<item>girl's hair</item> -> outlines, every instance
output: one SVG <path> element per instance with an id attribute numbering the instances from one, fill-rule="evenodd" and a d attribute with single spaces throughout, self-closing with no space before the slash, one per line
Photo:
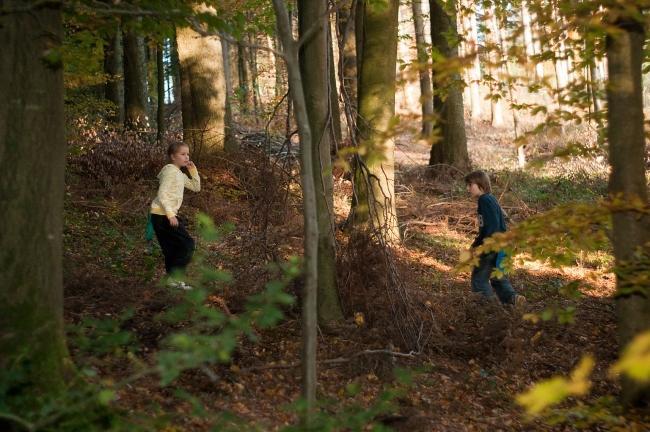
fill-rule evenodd
<path id="1" fill-rule="evenodd" d="M 178 152 L 180 148 L 184 146 L 188 148 L 188 145 L 181 141 L 176 141 L 171 143 L 168 147 L 167 152 L 168 157 L 170 157 L 174 154 Z"/>
<path id="2" fill-rule="evenodd" d="M 490 180 L 486 172 L 481 170 L 477 170 L 470 173 L 464 178 L 466 185 L 475 184 L 485 193 L 491 193 L 491 187 Z"/>

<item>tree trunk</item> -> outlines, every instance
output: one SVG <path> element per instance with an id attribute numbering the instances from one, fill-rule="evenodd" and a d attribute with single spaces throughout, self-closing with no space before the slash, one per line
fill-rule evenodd
<path id="1" fill-rule="evenodd" d="M 157 82 L 157 139 L 158 143 L 162 143 L 166 129 L 165 118 L 165 81 L 166 77 L 165 68 L 163 57 L 163 43 L 158 43 L 156 47 Z"/>
<path id="2" fill-rule="evenodd" d="M 609 83 L 607 87 L 609 156 L 611 168 L 609 190 L 614 199 L 620 198 L 625 203 L 637 202 L 648 207 L 648 197 L 644 167 L 645 151 L 644 122 L 642 96 L 642 72 L 643 48 L 645 36 L 642 24 L 632 19 L 616 22 L 619 31 L 606 37 Z M 637 253 L 643 250 L 647 256 L 650 251 L 650 217 L 636 211 L 614 211 L 613 216 L 613 243 L 616 266 L 621 271 L 617 272 L 617 289 L 621 295 L 616 298 L 620 343 L 623 348 L 631 339 L 642 331 L 650 329 L 650 297 L 639 292 L 625 293 L 629 276 L 639 259 Z M 624 380 L 621 396 L 625 405 L 650 400 L 650 384 Z"/>
<path id="3" fill-rule="evenodd" d="M 338 147 L 342 140 L 341 113 L 339 106 L 339 100 L 336 82 L 336 70 L 334 54 L 332 32 L 329 24 L 327 29 L 328 39 L 327 43 L 328 47 L 327 65 L 329 74 L 329 85 L 328 89 L 329 97 L 329 110 L 331 114 L 331 129 L 330 129 L 332 137 L 331 147 L 330 151 L 334 156 L 338 150 Z"/>
<path id="4" fill-rule="evenodd" d="M 489 82 L 490 92 L 491 116 L 491 125 L 494 127 L 501 127 L 504 125 L 503 110 L 503 103 L 502 80 L 503 76 L 501 62 L 501 47 L 499 43 L 499 28 L 494 9 L 486 9 L 484 16 L 485 26 L 488 30 L 485 36 L 488 61 L 487 63 L 488 73 L 491 78 Z"/>
<path id="5" fill-rule="evenodd" d="M 225 38 L 221 38 L 225 88 L 225 105 L 224 122 L 225 136 L 224 149 L 229 152 L 238 150 L 238 144 L 234 133 L 233 126 L 232 104 L 233 90 L 232 72 L 230 58 L 230 44 Z"/>
<path id="6" fill-rule="evenodd" d="M 221 42 L 217 36 L 203 37 L 190 28 L 177 29 L 177 39 L 179 56 L 181 68 L 182 89 L 182 102 L 184 141 L 196 156 L 211 155 L 224 149 L 225 127 L 224 122 L 226 95 Z M 206 11 L 213 11 L 206 7 Z"/>
<path id="7" fill-rule="evenodd" d="M 260 116 L 259 115 L 261 103 L 258 78 L 257 55 L 256 49 L 249 48 L 247 51 L 248 55 L 248 63 L 249 67 L 251 84 L 250 87 L 253 105 L 253 119 L 257 127 L 259 127 Z M 255 37 L 250 34 L 248 36 L 248 42 L 250 46 L 256 43 Z"/>
<path id="8" fill-rule="evenodd" d="M 113 103 L 116 109 L 115 114 L 112 120 L 120 124 L 124 124 L 125 118 L 124 79 L 124 61 L 123 56 L 122 33 L 120 24 L 118 23 L 115 28 L 115 32 L 110 35 L 108 40 L 105 41 L 104 48 L 104 71 L 107 77 L 107 81 L 105 87 L 105 98 Z"/>
<path id="9" fill-rule="evenodd" d="M 4 226 L 0 238 L 0 287 L 0 367 L 7 373 L 14 367 L 25 367 L 25 384 L 13 397 L 54 394 L 64 389 L 64 375 L 68 353 L 65 345 L 63 325 L 62 248 L 63 203 L 66 144 L 64 134 L 63 66 L 58 54 L 63 36 L 60 5 L 45 4 L 26 13 L 0 15 L 0 112 L 0 193 Z M 24 7 L 22 0 L 8 0 L 3 3 L 9 10 Z"/>
<path id="10" fill-rule="evenodd" d="M 413 0 L 412 5 L 417 54 L 419 76 L 421 97 L 422 121 L 421 137 L 428 141 L 432 141 L 433 127 L 433 102 L 432 85 L 430 73 L 428 66 L 429 58 L 427 51 L 426 42 L 424 34 L 424 18 L 422 14 L 422 0 Z"/>
<path id="11" fill-rule="evenodd" d="M 395 112 L 395 91 L 399 0 L 389 0 L 385 3 L 361 0 L 357 25 L 357 47 L 361 47 L 359 61 L 357 137 L 358 148 L 354 187 L 357 200 L 353 219 L 355 223 L 370 223 L 372 227 L 380 233 L 387 242 L 395 243 L 400 241 L 395 205 L 394 184 L 394 142 L 392 130 Z"/>
<path id="12" fill-rule="evenodd" d="M 181 101 L 181 88 L 180 67 L 180 63 L 178 55 L 178 47 L 177 43 L 176 30 L 170 40 L 170 52 L 171 74 L 173 82 L 173 88 L 172 92 L 173 98 L 173 102 L 177 103 L 177 102 Z"/>
<path id="13" fill-rule="evenodd" d="M 341 321 L 343 317 L 336 286 L 334 225 L 333 214 L 333 188 L 331 154 L 331 139 L 333 135 L 329 91 L 330 60 L 328 62 L 329 44 L 327 18 L 327 0 L 298 0 L 299 33 L 301 37 L 314 26 L 319 26 L 319 30 L 307 40 L 300 50 L 300 69 L 311 133 L 313 137 L 312 154 L 314 180 L 318 220 L 318 313 L 319 321 L 324 324 L 334 321 Z"/>
<path id="14" fill-rule="evenodd" d="M 439 107 L 435 109 L 439 113 L 441 136 L 441 140 L 433 144 L 430 156 L 429 165 L 444 164 L 449 165 L 464 171 L 470 168 L 465 129 L 462 91 L 459 87 L 460 77 L 458 72 L 453 73 L 450 78 L 444 79 L 440 77 L 442 71 L 433 71 L 434 94 L 438 95 Z M 440 0 L 430 0 L 431 31 L 433 47 L 437 55 L 447 59 L 453 59 L 458 53 L 456 45 L 450 44 L 448 38 L 450 34 L 457 38 L 456 27 L 456 19 L 451 10 L 449 15 Z M 455 8 L 455 1 L 448 4 Z"/>
<path id="15" fill-rule="evenodd" d="M 483 101 L 480 92 L 481 70 L 480 60 L 478 54 L 478 29 L 476 16 L 476 12 L 473 8 L 473 3 L 469 1 L 466 5 L 466 12 L 467 34 L 465 35 L 466 41 L 466 51 L 465 56 L 470 56 L 472 60 L 471 66 L 468 71 L 470 80 L 469 85 L 469 89 L 471 97 L 471 116 L 472 120 L 480 120 L 482 113 L 482 105 Z"/>
<path id="16" fill-rule="evenodd" d="M 147 91 L 147 68 L 144 42 L 144 38 L 136 34 L 134 30 L 128 30 L 124 35 L 124 76 L 125 98 L 125 127 L 135 130 L 145 128 L 149 126 L 149 115 Z"/>
<path id="17" fill-rule="evenodd" d="M 296 116 L 301 142 L 301 176 L 304 212 L 304 278 L 305 282 L 303 298 L 302 313 L 303 346 L 302 355 L 302 395 L 306 403 L 306 419 L 307 427 L 311 426 L 312 415 L 316 404 L 316 395 L 317 371 L 316 367 L 317 349 L 317 283 L 318 261 L 318 232 L 317 211 L 313 171 L 312 150 L 313 136 L 311 132 L 310 123 L 307 111 L 298 56 L 298 47 L 293 38 L 291 24 L 284 0 L 273 0 L 279 35 L 282 41 L 289 78 L 289 86 L 294 103 Z"/>
<path id="18" fill-rule="evenodd" d="M 245 115 L 250 113 L 251 105 L 251 96 L 249 84 L 249 76 L 246 58 L 246 49 L 242 43 L 238 42 L 237 45 L 237 57 L 239 88 L 238 92 L 240 103 L 240 112 Z"/>
<path id="19" fill-rule="evenodd" d="M 357 109 L 357 58 L 355 32 L 355 21 L 357 5 L 357 0 L 350 0 L 338 5 L 336 18 L 337 22 L 339 48 L 338 46 L 339 60 L 339 81 L 344 110 L 347 126 L 347 136 L 355 135 L 355 120 Z"/>

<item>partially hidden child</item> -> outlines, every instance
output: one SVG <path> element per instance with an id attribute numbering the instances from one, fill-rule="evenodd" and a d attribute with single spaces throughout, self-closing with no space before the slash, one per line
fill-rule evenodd
<path id="1" fill-rule="evenodd" d="M 507 228 L 503 211 L 496 198 L 491 192 L 491 185 L 488 175 L 483 171 L 479 170 L 470 173 L 465 178 L 468 193 L 478 201 L 478 217 L 479 231 L 477 236 L 471 245 L 472 249 L 476 248 L 482 245 L 485 239 L 499 232 L 505 232 Z M 486 299 L 493 299 L 495 293 L 501 303 L 520 306 L 526 303 L 525 297 L 517 294 L 505 274 L 498 276 L 492 276 L 495 269 L 501 265 L 498 261 L 503 255 L 494 251 L 480 254 L 478 265 L 472 269 L 471 282 L 472 291 L 480 294 Z"/>
<path id="2" fill-rule="evenodd" d="M 198 171 L 194 163 L 190 160 L 189 149 L 187 145 L 178 142 L 170 145 L 167 152 L 170 163 L 164 166 L 158 175 L 159 185 L 157 194 L 150 206 L 151 220 L 155 234 L 163 252 L 165 267 L 168 276 L 177 273 L 184 273 L 192 257 L 195 246 L 195 242 L 186 229 L 186 221 L 178 214 L 183 201 L 184 189 L 187 188 L 196 192 L 200 192 L 200 179 Z M 170 279 L 169 284 L 175 287 L 187 290 L 190 286 L 183 282 Z M 183 172 L 181 168 L 187 168 L 191 178 Z"/>

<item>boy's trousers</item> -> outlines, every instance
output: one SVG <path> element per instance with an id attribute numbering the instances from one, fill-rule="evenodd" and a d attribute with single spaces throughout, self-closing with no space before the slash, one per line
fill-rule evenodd
<path id="1" fill-rule="evenodd" d="M 500 278 L 490 277 L 496 266 L 497 252 L 480 255 L 479 264 L 472 270 L 471 279 L 471 285 L 474 292 L 480 293 L 486 298 L 492 298 L 495 292 L 500 301 L 505 304 L 513 304 L 515 299 L 515 291 L 506 276 Z"/>
<path id="2" fill-rule="evenodd" d="M 177 227 L 172 227 L 169 222 L 166 216 L 152 214 L 151 218 L 155 233 L 162 250 L 165 260 L 165 268 L 168 275 L 175 271 L 184 271 L 191 259 L 195 246 L 194 240 L 190 236 L 185 228 L 185 222 L 182 218 L 177 217 L 179 223 Z"/>

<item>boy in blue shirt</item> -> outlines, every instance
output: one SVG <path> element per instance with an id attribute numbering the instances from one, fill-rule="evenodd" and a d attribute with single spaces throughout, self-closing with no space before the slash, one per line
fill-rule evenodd
<path id="1" fill-rule="evenodd" d="M 483 244 L 485 239 L 498 232 L 505 232 L 507 228 L 503 212 L 496 198 L 492 195 L 489 177 L 484 171 L 473 171 L 465 177 L 467 189 L 471 196 L 478 200 L 478 210 L 479 232 L 471 247 L 476 248 Z M 495 291 L 500 303 L 522 305 L 526 301 L 525 297 L 516 294 L 511 284 L 505 275 L 499 278 L 491 276 L 496 267 L 500 267 L 500 263 L 496 259 L 501 258 L 497 252 L 488 252 L 480 255 L 479 264 L 472 270 L 471 279 L 472 290 L 483 295 L 487 299 L 492 298 Z"/>

